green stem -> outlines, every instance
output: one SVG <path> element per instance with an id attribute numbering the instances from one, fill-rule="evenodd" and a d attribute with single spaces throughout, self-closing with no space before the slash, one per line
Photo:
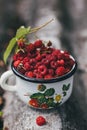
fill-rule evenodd
<path id="1" fill-rule="evenodd" d="M 35 28 L 31 29 L 30 33 L 36 32 L 42 28 L 46 26 L 53 21 L 54 21 L 53 17 L 51 20 L 40 26 Z"/>

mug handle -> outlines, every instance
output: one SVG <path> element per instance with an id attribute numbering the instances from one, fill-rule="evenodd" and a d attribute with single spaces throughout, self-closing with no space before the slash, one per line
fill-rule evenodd
<path id="1" fill-rule="evenodd" d="M 5 72 L 1 75 L 0 82 L 1 87 L 5 90 L 12 91 L 16 91 L 17 88 L 16 85 L 10 85 L 6 83 L 8 82 L 6 82 L 9 78 L 10 77 L 14 75 L 12 71 L 13 70 L 9 70 Z"/>

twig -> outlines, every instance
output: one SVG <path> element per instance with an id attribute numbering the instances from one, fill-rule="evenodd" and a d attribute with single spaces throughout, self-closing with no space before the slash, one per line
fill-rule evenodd
<path id="1" fill-rule="evenodd" d="M 53 21 L 54 21 L 53 17 L 51 20 L 40 26 L 35 28 L 31 29 L 30 33 L 36 32 L 42 28 L 46 26 Z"/>

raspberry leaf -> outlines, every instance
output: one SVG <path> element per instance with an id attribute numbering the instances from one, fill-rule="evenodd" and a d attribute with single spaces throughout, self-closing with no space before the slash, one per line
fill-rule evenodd
<path id="1" fill-rule="evenodd" d="M 10 54 L 14 47 L 16 43 L 16 38 L 15 37 L 10 40 L 12 41 L 10 41 L 8 46 L 5 52 L 4 53 L 3 57 L 5 64 Z"/>
<path id="2" fill-rule="evenodd" d="M 22 37 L 25 37 L 28 33 L 29 35 L 29 33 L 31 29 L 31 27 L 26 28 L 23 26 L 22 26 L 17 30 L 16 34 L 16 38 L 19 39 Z"/>
<path id="3" fill-rule="evenodd" d="M 4 56 L 3 57 L 5 64 L 7 61 L 7 60 L 13 49 L 16 44 L 17 40 L 24 37 L 28 34 L 29 34 L 30 30 L 30 27 L 26 28 L 23 26 L 19 28 L 16 33 L 16 36 L 10 40 L 9 44 L 5 52 L 4 51 Z"/>

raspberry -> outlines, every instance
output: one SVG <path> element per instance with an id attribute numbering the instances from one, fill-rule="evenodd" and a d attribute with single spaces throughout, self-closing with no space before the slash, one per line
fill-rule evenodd
<path id="1" fill-rule="evenodd" d="M 47 66 L 49 65 L 49 60 L 45 58 L 41 60 L 43 61 L 41 63 Z"/>
<path id="2" fill-rule="evenodd" d="M 34 77 L 34 75 L 32 71 L 29 71 L 26 75 L 27 77 L 32 78 Z"/>
<path id="3" fill-rule="evenodd" d="M 29 62 L 29 58 L 27 57 L 26 56 L 23 60 L 23 64 L 26 64 L 24 63 Z"/>
<path id="4" fill-rule="evenodd" d="M 29 63 L 27 61 L 24 65 L 25 70 L 27 71 L 31 69 L 31 67 Z"/>
<path id="5" fill-rule="evenodd" d="M 35 58 L 31 58 L 29 62 L 30 62 L 31 65 L 35 65 L 36 63 L 36 59 Z"/>
<path id="6" fill-rule="evenodd" d="M 55 73 L 59 76 L 60 76 L 64 75 L 65 71 L 65 68 L 63 67 L 59 67 L 57 68 Z"/>
<path id="7" fill-rule="evenodd" d="M 21 56 L 18 58 L 21 62 L 23 59 L 23 57 Z"/>
<path id="8" fill-rule="evenodd" d="M 58 53 L 58 60 L 65 59 L 64 53 L 60 53 L 59 55 Z"/>
<path id="9" fill-rule="evenodd" d="M 30 44 L 26 46 L 27 51 L 31 52 L 35 50 L 34 44 L 30 43 Z"/>
<path id="10" fill-rule="evenodd" d="M 38 72 L 42 74 L 40 75 L 46 75 L 47 71 L 47 67 L 44 65 L 40 65 L 38 68 Z"/>
<path id="11" fill-rule="evenodd" d="M 54 70 L 52 69 L 48 69 L 48 73 L 51 75 L 54 75 Z"/>
<path id="12" fill-rule="evenodd" d="M 52 53 L 53 56 L 58 56 L 60 54 L 60 50 L 54 49 Z"/>
<path id="13" fill-rule="evenodd" d="M 43 77 L 41 74 L 37 73 L 36 76 L 36 78 L 38 78 L 42 79 Z"/>
<path id="14" fill-rule="evenodd" d="M 21 74 L 25 74 L 25 70 L 22 68 L 19 69 L 19 70 Z"/>
<path id="15" fill-rule="evenodd" d="M 39 48 L 43 46 L 42 40 L 36 40 L 34 43 L 35 48 Z"/>
<path id="16" fill-rule="evenodd" d="M 18 45 L 20 48 L 24 48 L 25 44 L 23 42 L 19 42 Z"/>
<path id="17" fill-rule="evenodd" d="M 46 119 L 42 116 L 38 116 L 36 119 L 36 124 L 40 126 L 44 125 L 45 123 L 46 125 Z"/>
<path id="18" fill-rule="evenodd" d="M 16 53 L 13 57 L 13 61 L 16 61 L 17 59 L 17 55 Z"/>
<path id="19" fill-rule="evenodd" d="M 13 63 L 14 67 L 18 67 L 19 63 L 20 65 L 20 60 L 18 60 Z"/>
<path id="20" fill-rule="evenodd" d="M 57 61 L 59 67 L 60 66 L 64 66 L 64 60 L 62 59 Z"/>
<path id="21" fill-rule="evenodd" d="M 41 55 L 39 53 L 36 57 L 36 60 L 39 61 L 42 59 Z"/>
<path id="22" fill-rule="evenodd" d="M 72 67 L 73 66 L 75 62 L 71 59 L 70 60 L 70 66 Z"/>
<path id="23" fill-rule="evenodd" d="M 70 55 L 65 53 L 64 56 L 64 60 L 69 60 L 70 59 Z"/>
<path id="24" fill-rule="evenodd" d="M 23 48 L 25 47 L 24 40 L 22 39 L 20 39 L 17 41 L 18 47 Z"/>
<path id="25" fill-rule="evenodd" d="M 49 79 L 53 78 L 52 75 L 48 74 L 44 76 L 44 79 Z"/>
<path id="26" fill-rule="evenodd" d="M 47 55 L 47 59 L 50 61 L 56 61 L 56 56 L 52 55 Z"/>
<path id="27" fill-rule="evenodd" d="M 13 59 L 13 61 L 19 60 L 20 56 L 21 57 L 19 53 L 15 53 L 17 54 L 14 54 Z"/>
<path id="28" fill-rule="evenodd" d="M 36 69 L 41 65 L 43 64 L 41 62 L 37 62 L 34 68 Z"/>
<path id="29" fill-rule="evenodd" d="M 56 77 L 61 76 L 69 72 L 72 68 L 75 63 L 75 62 L 67 51 L 63 51 L 53 48 L 52 45 L 51 41 L 48 42 L 47 45 L 43 44 L 42 40 L 37 40 L 32 44 L 31 42 L 28 46 L 28 44 L 23 44 L 26 42 L 22 40 L 24 39 L 19 39 L 18 42 L 20 48 L 18 52 L 13 56 L 13 61 L 14 61 L 13 65 L 17 70 L 18 71 L 22 74 L 30 78 L 49 79 L 55 78 Z"/>
<path id="30" fill-rule="evenodd" d="M 50 64 L 51 68 L 55 68 L 54 69 L 58 66 L 57 62 L 53 61 L 52 60 Z"/>
<path id="31" fill-rule="evenodd" d="M 42 58 L 46 58 L 47 54 L 45 53 L 44 52 L 41 56 Z"/>
<path id="32" fill-rule="evenodd" d="M 65 69 L 65 73 L 67 73 L 71 70 L 68 68 L 67 68 Z"/>

